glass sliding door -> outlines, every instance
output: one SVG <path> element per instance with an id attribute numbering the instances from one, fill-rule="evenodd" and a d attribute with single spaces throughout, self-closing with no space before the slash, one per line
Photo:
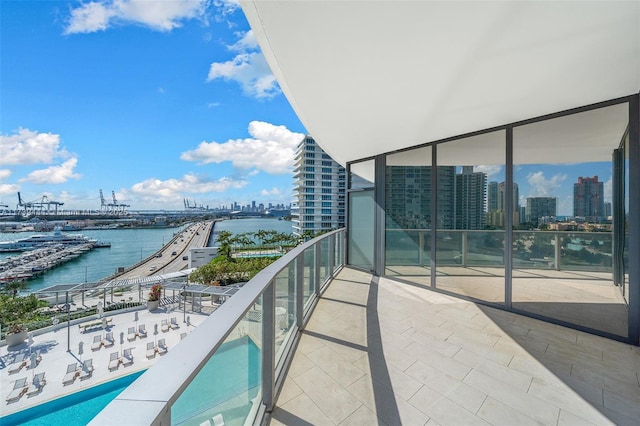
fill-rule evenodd
<path id="1" fill-rule="evenodd" d="M 520 206 L 524 208 L 523 217 L 513 231 L 512 308 L 625 337 L 628 333 L 626 304 L 614 281 L 615 262 L 620 262 L 614 255 L 615 241 L 619 241 L 613 221 L 615 209 L 624 204 L 624 189 L 615 183 L 617 174 L 614 159 L 628 123 L 628 104 L 619 104 L 535 123 L 514 127 L 513 142 L 514 184 L 519 187 Z"/>
<path id="2" fill-rule="evenodd" d="M 432 213 L 432 175 L 432 148 L 428 146 L 388 155 L 386 160 L 385 185 L 385 275 L 396 276 L 414 282 L 430 286 L 431 262 L 430 248 Z"/>
<path id="3" fill-rule="evenodd" d="M 505 179 L 506 131 L 497 131 L 437 145 L 437 166 L 435 178 L 437 182 L 436 287 L 443 290 L 492 303 L 504 304 L 505 299 L 504 256 L 505 218 L 507 214 L 517 215 L 517 208 L 509 209 L 507 203 Z"/>

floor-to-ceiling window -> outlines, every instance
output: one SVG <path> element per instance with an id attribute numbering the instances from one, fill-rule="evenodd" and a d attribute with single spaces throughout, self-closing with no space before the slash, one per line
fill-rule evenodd
<path id="1" fill-rule="evenodd" d="M 386 159 L 385 178 L 385 275 L 401 277 L 430 286 L 431 263 L 430 246 L 432 220 L 432 187 L 432 148 L 428 146 L 388 155 Z"/>
<path id="2" fill-rule="evenodd" d="M 628 123 L 628 104 L 621 104 L 514 127 L 513 144 L 514 183 L 519 187 L 521 205 L 525 206 L 524 219 L 513 230 L 512 307 L 516 309 L 621 336 L 627 336 L 628 329 L 626 305 L 619 288 L 614 285 L 613 250 L 614 243 L 613 210 L 614 152 L 619 146 Z"/>
<path id="3" fill-rule="evenodd" d="M 436 287 L 446 291 L 489 302 L 503 304 L 505 299 L 504 247 L 506 204 L 508 198 L 505 177 L 506 140 L 504 130 L 437 144 L 437 186 L 436 267 Z"/>
<path id="4" fill-rule="evenodd" d="M 508 309 L 610 336 L 629 338 L 629 314 L 638 322 L 633 297 L 633 278 L 629 275 L 631 226 L 629 219 L 629 199 L 637 189 L 630 177 L 631 146 L 638 137 L 629 133 L 629 101 L 620 100 L 521 122 L 464 137 L 432 142 L 409 149 L 385 154 L 375 170 L 373 160 L 352 164 L 352 175 L 368 178 L 354 180 L 365 184 L 351 187 L 349 198 L 350 264 L 370 270 L 378 270 L 373 259 L 384 264 L 383 273 L 388 276 L 491 304 L 503 305 Z M 384 207 L 384 222 L 375 220 L 380 206 Z M 382 188 L 371 189 L 374 174 Z M 377 250 L 384 250 L 380 259 Z"/>

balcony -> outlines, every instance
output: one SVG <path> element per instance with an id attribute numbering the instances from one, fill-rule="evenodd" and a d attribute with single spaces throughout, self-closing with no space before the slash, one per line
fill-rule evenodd
<path id="1" fill-rule="evenodd" d="M 105 408 L 90 424 L 201 424 L 220 415 L 226 424 L 380 424 L 534 424 L 636 424 L 640 414 L 640 348 L 438 293 L 419 285 L 404 283 L 344 267 L 344 230 L 326 234 L 298 247 L 262 271 L 174 349 Z"/>

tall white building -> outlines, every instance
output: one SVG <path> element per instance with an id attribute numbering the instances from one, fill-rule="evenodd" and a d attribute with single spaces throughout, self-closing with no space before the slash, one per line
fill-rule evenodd
<path id="1" fill-rule="evenodd" d="M 345 169 L 336 162 L 324 151 L 318 146 L 312 137 L 306 136 L 300 143 L 297 148 L 294 166 L 294 198 L 291 204 L 291 211 L 293 223 L 293 230 L 295 234 L 302 235 L 307 231 L 314 233 L 345 227 L 345 196 L 346 178 Z"/>

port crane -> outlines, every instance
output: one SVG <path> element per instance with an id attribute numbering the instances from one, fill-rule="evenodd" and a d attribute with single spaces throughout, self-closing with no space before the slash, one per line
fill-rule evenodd
<path id="1" fill-rule="evenodd" d="M 115 213 L 118 212 L 124 212 L 126 207 L 130 207 L 130 205 L 122 203 L 118 203 L 116 198 L 115 191 L 112 191 L 112 195 L 113 201 L 112 203 L 107 203 L 103 193 L 102 189 L 99 190 L 100 195 L 101 205 L 101 210 L 106 210 L 106 211 Z"/>
<path id="2" fill-rule="evenodd" d="M 47 195 L 43 195 L 40 199 L 32 201 L 27 202 L 23 200 L 20 192 L 18 192 L 18 203 L 16 207 L 16 211 L 24 210 L 25 215 L 32 213 L 47 214 L 51 214 L 51 206 L 54 206 L 54 214 L 57 215 L 58 213 L 58 207 L 64 205 L 64 202 L 55 201 L 50 199 Z M 46 213 L 44 209 L 46 205 Z"/>

